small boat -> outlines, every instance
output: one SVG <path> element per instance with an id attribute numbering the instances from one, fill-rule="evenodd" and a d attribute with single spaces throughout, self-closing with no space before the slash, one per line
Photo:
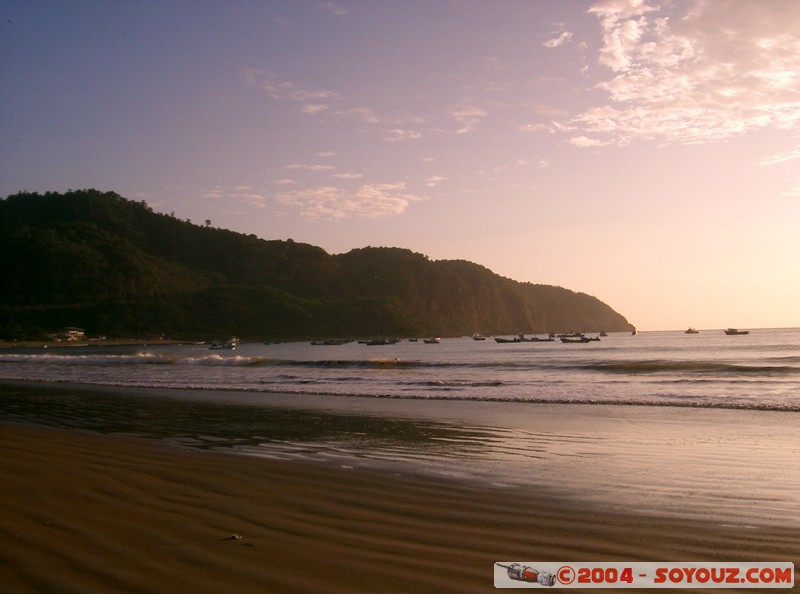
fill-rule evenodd
<path id="1" fill-rule="evenodd" d="M 440 338 L 436 337 L 429 337 L 431 338 L 426 338 L 422 341 L 426 344 L 439 344 L 440 342 Z"/>
<path id="2" fill-rule="evenodd" d="M 694 328 L 690 327 L 685 332 L 685 334 L 699 334 L 699 331 Z"/>
<path id="3" fill-rule="evenodd" d="M 594 340 L 584 336 L 576 337 L 570 337 L 564 336 L 560 338 L 561 342 L 569 344 L 570 343 L 587 343 Z"/>
<path id="4" fill-rule="evenodd" d="M 528 340 L 531 342 L 553 342 L 555 337 L 549 336 L 545 338 L 537 337 L 532 337 Z"/>
<path id="5" fill-rule="evenodd" d="M 559 339 L 564 343 L 584 343 L 600 341 L 601 340 L 600 336 L 594 337 L 588 337 L 582 334 L 575 336 L 563 336 Z"/>
<path id="6" fill-rule="evenodd" d="M 476 341 L 482 341 L 486 340 L 486 337 L 478 333 L 472 335 L 472 339 Z"/>
<path id="7" fill-rule="evenodd" d="M 213 341 L 209 349 L 212 350 L 235 350 L 236 346 L 239 342 L 222 341 L 224 342 L 217 341 Z"/>
<path id="8" fill-rule="evenodd" d="M 724 334 L 729 335 L 745 335 L 749 334 L 749 330 L 741 330 L 733 328 L 729 328 L 723 331 L 726 333 Z"/>
<path id="9" fill-rule="evenodd" d="M 495 337 L 494 340 L 498 343 L 502 344 L 509 343 L 518 343 L 523 341 L 518 337 L 509 338 L 501 337 Z"/>
<path id="10" fill-rule="evenodd" d="M 512 338 L 495 337 L 495 341 L 498 343 L 512 343 L 531 342 L 535 341 L 532 339 L 526 338 L 522 333 Z"/>

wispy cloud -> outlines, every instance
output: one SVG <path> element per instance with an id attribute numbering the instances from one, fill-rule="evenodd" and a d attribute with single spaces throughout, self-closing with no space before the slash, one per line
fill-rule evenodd
<path id="1" fill-rule="evenodd" d="M 337 116 L 345 119 L 350 118 L 360 120 L 372 124 L 376 124 L 381 123 L 379 119 L 371 109 L 363 107 L 357 107 L 359 108 L 354 108 L 337 112 Z"/>
<path id="2" fill-rule="evenodd" d="M 302 107 L 303 112 L 311 115 L 315 115 L 322 112 L 329 110 L 329 105 L 319 104 L 307 104 Z"/>
<path id="3" fill-rule="evenodd" d="M 542 124 L 526 124 L 519 126 L 519 130 L 523 132 L 529 133 L 536 132 L 544 132 L 551 131 L 550 125 Z"/>
<path id="4" fill-rule="evenodd" d="M 585 136 L 578 136 L 569 139 L 569 143 L 579 147 L 583 147 L 602 146 L 610 143 L 596 139 L 589 138 Z"/>
<path id="5" fill-rule="evenodd" d="M 543 46 L 547 48 L 555 48 L 565 44 L 571 40 L 573 35 L 571 32 L 566 31 L 562 31 L 557 36 L 547 40 L 542 43 Z"/>
<path id="6" fill-rule="evenodd" d="M 249 186 L 239 186 L 235 187 L 215 186 L 215 187 L 201 194 L 203 198 L 235 207 L 245 205 L 249 207 L 261 209 L 266 208 L 267 204 L 267 197 L 260 193 L 256 192 Z"/>
<path id="7" fill-rule="evenodd" d="M 442 182 L 448 178 L 441 176 L 431 176 L 425 180 L 425 187 L 434 187 L 438 185 Z"/>
<path id="8" fill-rule="evenodd" d="M 540 169 L 548 168 L 550 165 L 550 161 L 545 158 L 536 158 L 532 159 L 519 159 L 516 164 L 519 166 L 527 167 L 531 166 L 535 168 Z"/>
<path id="9" fill-rule="evenodd" d="M 564 117 L 569 113 L 563 108 L 550 105 L 538 104 L 533 104 L 532 107 L 533 112 L 538 115 L 550 117 Z"/>
<path id="10" fill-rule="evenodd" d="M 290 81 L 282 81 L 272 72 L 253 69 L 245 69 L 244 74 L 244 80 L 247 85 L 260 89 L 270 98 L 276 101 L 283 101 L 299 103 L 301 112 L 312 116 L 327 113 L 340 120 L 353 120 L 376 125 L 397 125 L 397 122 L 382 121 L 371 108 L 363 106 L 355 107 L 342 107 L 345 98 L 335 91 L 320 89 L 309 89 Z M 404 140 L 417 137 L 410 131 L 402 131 L 398 134 L 392 129 L 387 140 L 393 141 Z M 417 119 L 412 116 L 406 120 L 411 121 Z M 334 104 L 339 104 L 337 109 L 333 109 Z"/>
<path id="11" fill-rule="evenodd" d="M 600 55 L 600 62 L 614 71 L 626 70 L 631 64 L 633 57 L 639 53 L 640 47 L 645 30 L 649 26 L 645 15 L 658 9 L 648 5 L 642 0 L 602 0 L 588 10 L 600 19 L 603 32 L 603 45 Z M 658 26 L 665 27 L 667 21 L 658 21 Z M 676 48 L 670 47 L 667 51 L 674 52 Z M 662 56 L 666 53 L 662 49 Z"/>
<path id="12" fill-rule="evenodd" d="M 778 152 L 760 159 L 756 161 L 756 165 L 761 166 L 770 166 L 782 164 L 796 159 L 800 159 L 800 149 L 796 149 L 791 151 Z M 800 197 L 800 177 L 798 177 L 790 188 L 782 192 L 782 195 L 794 198 L 796 197 Z"/>
<path id="13" fill-rule="evenodd" d="M 331 1 L 319 3 L 318 2 L 317 7 L 325 10 L 336 16 L 343 16 L 349 14 L 349 10 L 345 7 L 341 5 Z"/>
<path id="14" fill-rule="evenodd" d="M 447 111 L 451 117 L 455 119 L 460 126 L 456 133 L 461 134 L 472 132 L 479 123 L 488 115 L 486 111 L 479 107 L 473 104 L 469 104 L 460 106 L 450 107 Z"/>
<path id="15" fill-rule="evenodd" d="M 348 180 L 352 180 L 364 178 L 363 174 L 357 173 L 345 172 L 341 172 L 343 173 L 338 173 L 333 175 L 332 177 L 337 179 Z"/>
<path id="16" fill-rule="evenodd" d="M 800 158 L 800 149 L 796 149 L 792 151 L 775 153 L 762 158 L 756 162 L 758 165 L 765 166 L 773 165 L 796 159 Z"/>
<path id="17" fill-rule="evenodd" d="M 225 196 L 225 191 L 220 187 L 215 187 L 214 189 L 206 191 L 201 194 L 201 197 L 208 200 L 219 200 Z"/>
<path id="18" fill-rule="evenodd" d="M 328 90 L 317 90 L 304 88 L 290 81 L 280 81 L 274 73 L 252 69 L 248 69 L 243 72 L 246 84 L 260 89 L 270 98 L 277 101 L 291 101 L 303 104 L 303 111 L 312 115 L 330 108 L 324 101 L 336 100 L 339 96 L 336 92 Z"/>
<path id="19" fill-rule="evenodd" d="M 313 164 L 291 164 L 286 166 L 286 169 L 293 170 L 299 170 L 297 169 L 312 171 L 332 171 L 336 169 L 336 167 L 331 165 Z"/>
<path id="20" fill-rule="evenodd" d="M 215 208 L 237 212 L 246 212 L 252 209 L 263 209 L 278 206 L 287 207 L 298 211 L 304 218 L 321 220 L 374 219 L 400 215 L 405 212 L 410 203 L 427 199 L 428 197 L 407 192 L 405 183 L 385 183 L 363 184 L 353 191 L 332 185 L 291 190 L 287 187 L 298 183 L 294 180 L 285 178 L 276 181 L 277 185 L 286 186 L 285 190 L 272 195 L 256 191 L 249 186 L 230 187 L 226 186 L 216 186 L 202 193 L 202 197 L 215 203 Z M 361 174 L 339 174 L 334 176 L 340 179 L 351 180 L 362 178 Z"/>
<path id="21" fill-rule="evenodd" d="M 407 140 L 415 140 L 421 138 L 422 134 L 415 130 L 401 129 L 397 128 L 388 131 L 384 141 L 389 142 L 399 142 Z"/>
<path id="22" fill-rule="evenodd" d="M 365 184 L 353 193 L 334 186 L 323 186 L 279 194 L 276 199 L 279 204 L 297 209 L 304 218 L 315 219 L 338 220 L 354 218 L 368 218 L 372 219 L 400 215 L 406 210 L 410 203 L 425 199 L 425 197 L 408 193 L 403 183 L 393 183 L 389 184 Z"/>
<path id="23" fill-rule="evenodd" d="M 767 127 L 787 129 L 800 125 L 800 36 L 796 25 L 800 20 L 800 2 L 785 0 L 753 3 L 734 0 L 693 0 L 685 14 L 666 14 L 661 8 L 673 9 L 673 2 L 646 2 L 642 0 L 605 0 L 594 5 L 589 12 L 598 18 L 603 32 L 603 45 L 598 58 L 601 64 L 611 70 L 612 77 L 596 86 L 607 93 L 609 103 L 588 109 L 569 122 L 579 133 L 570 141 L 577 146 L 595 146 L 602 143 L 624 145 L 638 139 L 687 144 L 721 140 L 753 130 Z"/>
<path id="24" fill-rule="evenodd" d="M 800 198 L 800 178 L 798 178 L 795 183 L 793 187 L 783 193 L 783 195 L 790 197 L 796 198 Z"/>

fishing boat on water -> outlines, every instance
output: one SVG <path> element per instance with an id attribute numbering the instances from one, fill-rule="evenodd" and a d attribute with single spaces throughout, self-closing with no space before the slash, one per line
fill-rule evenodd
<path id="1" fill-rule="evenodd" d="M 723 331 L 727 335 L 745 335 L 749 334 L 749 330 L 741 330 L 734 328 L 729 328 Z"/>
<path id="2" fill-rule="evenodd" d="M 499 337 L 495 337 L 495 341 L 498 343 L 514 343 L 529 342 L 533 342 L 533 339 L 526 338 L 523 334 L 520 334 L 511 338 Z"/>
<path id="3" fill-rule="evenodd" d="M 504 337 L 495 337 L 494 340 L 498 343 L 502 344 L 507 343 L 516 343 L 523 342 L 523 340 L 519 337 L 508 338 Z"/>
<path id="4" fill-rule="evenodd" d="M 216 340 L 211 343 L 210 350 L 235 350 L 240 341 L 239 338 L 234 336 L 226 341 L 220 341 Z"/>
<path id="5" fill-rule="evenodd" d="M 600 336 L 594 337 L 588 337 L 583 334 L 579 334 L 577 335 L 573 334 L 571 335 L 564 335 L 559 337 L 562 343 L 586 343 L 599 341 L 601 340 Z"/>

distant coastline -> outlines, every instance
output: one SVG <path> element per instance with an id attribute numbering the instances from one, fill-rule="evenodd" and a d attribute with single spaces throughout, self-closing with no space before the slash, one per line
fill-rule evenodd
<path id="1" fill-rule="evenodd" d="M 0 250 L 15 256 L 0 263 L 4 287 L 0 309 L 0 339 L 43 342 L 60 329 L 96 337 L 152 336 L 188 340 L 192 337 L 223 338 L 234 335 L 247 340 L 289 340 L 352 337 L 432 336 L 443 337 L 507 334 L 630 332 L 636 329 L 625 317 L 594 296 L 562 287 L 512 280 L 467 260 L 435 260 L 406 248 L 369 246 L 333 255 L 319 247 L 290 240 L 267 240 L 223 229 L 197 225 L 155 212 L 145 203 L 128 200 L 115 193 L 90 189 L 60 193 L 19 193 L 0 200 Z"/>

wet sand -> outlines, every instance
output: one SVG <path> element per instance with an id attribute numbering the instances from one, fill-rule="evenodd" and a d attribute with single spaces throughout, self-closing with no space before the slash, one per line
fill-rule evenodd
<path id="1" fill-rule="evenodd" d="M 583 561 L 796 561 L 800 550 L 798 530 L 778 527 L 740 528 L 682 520 L 600 512 L 553 499 L 533 489 L 500 489 L 476 484 L 293 461 L 280 461 L 207 451 L 184 451 L 152 440 L 105 436 L 84 432 L 6 424 L 0 426 L 0 592 L 493 592 L 493 563 L 500 560 Z"/>

